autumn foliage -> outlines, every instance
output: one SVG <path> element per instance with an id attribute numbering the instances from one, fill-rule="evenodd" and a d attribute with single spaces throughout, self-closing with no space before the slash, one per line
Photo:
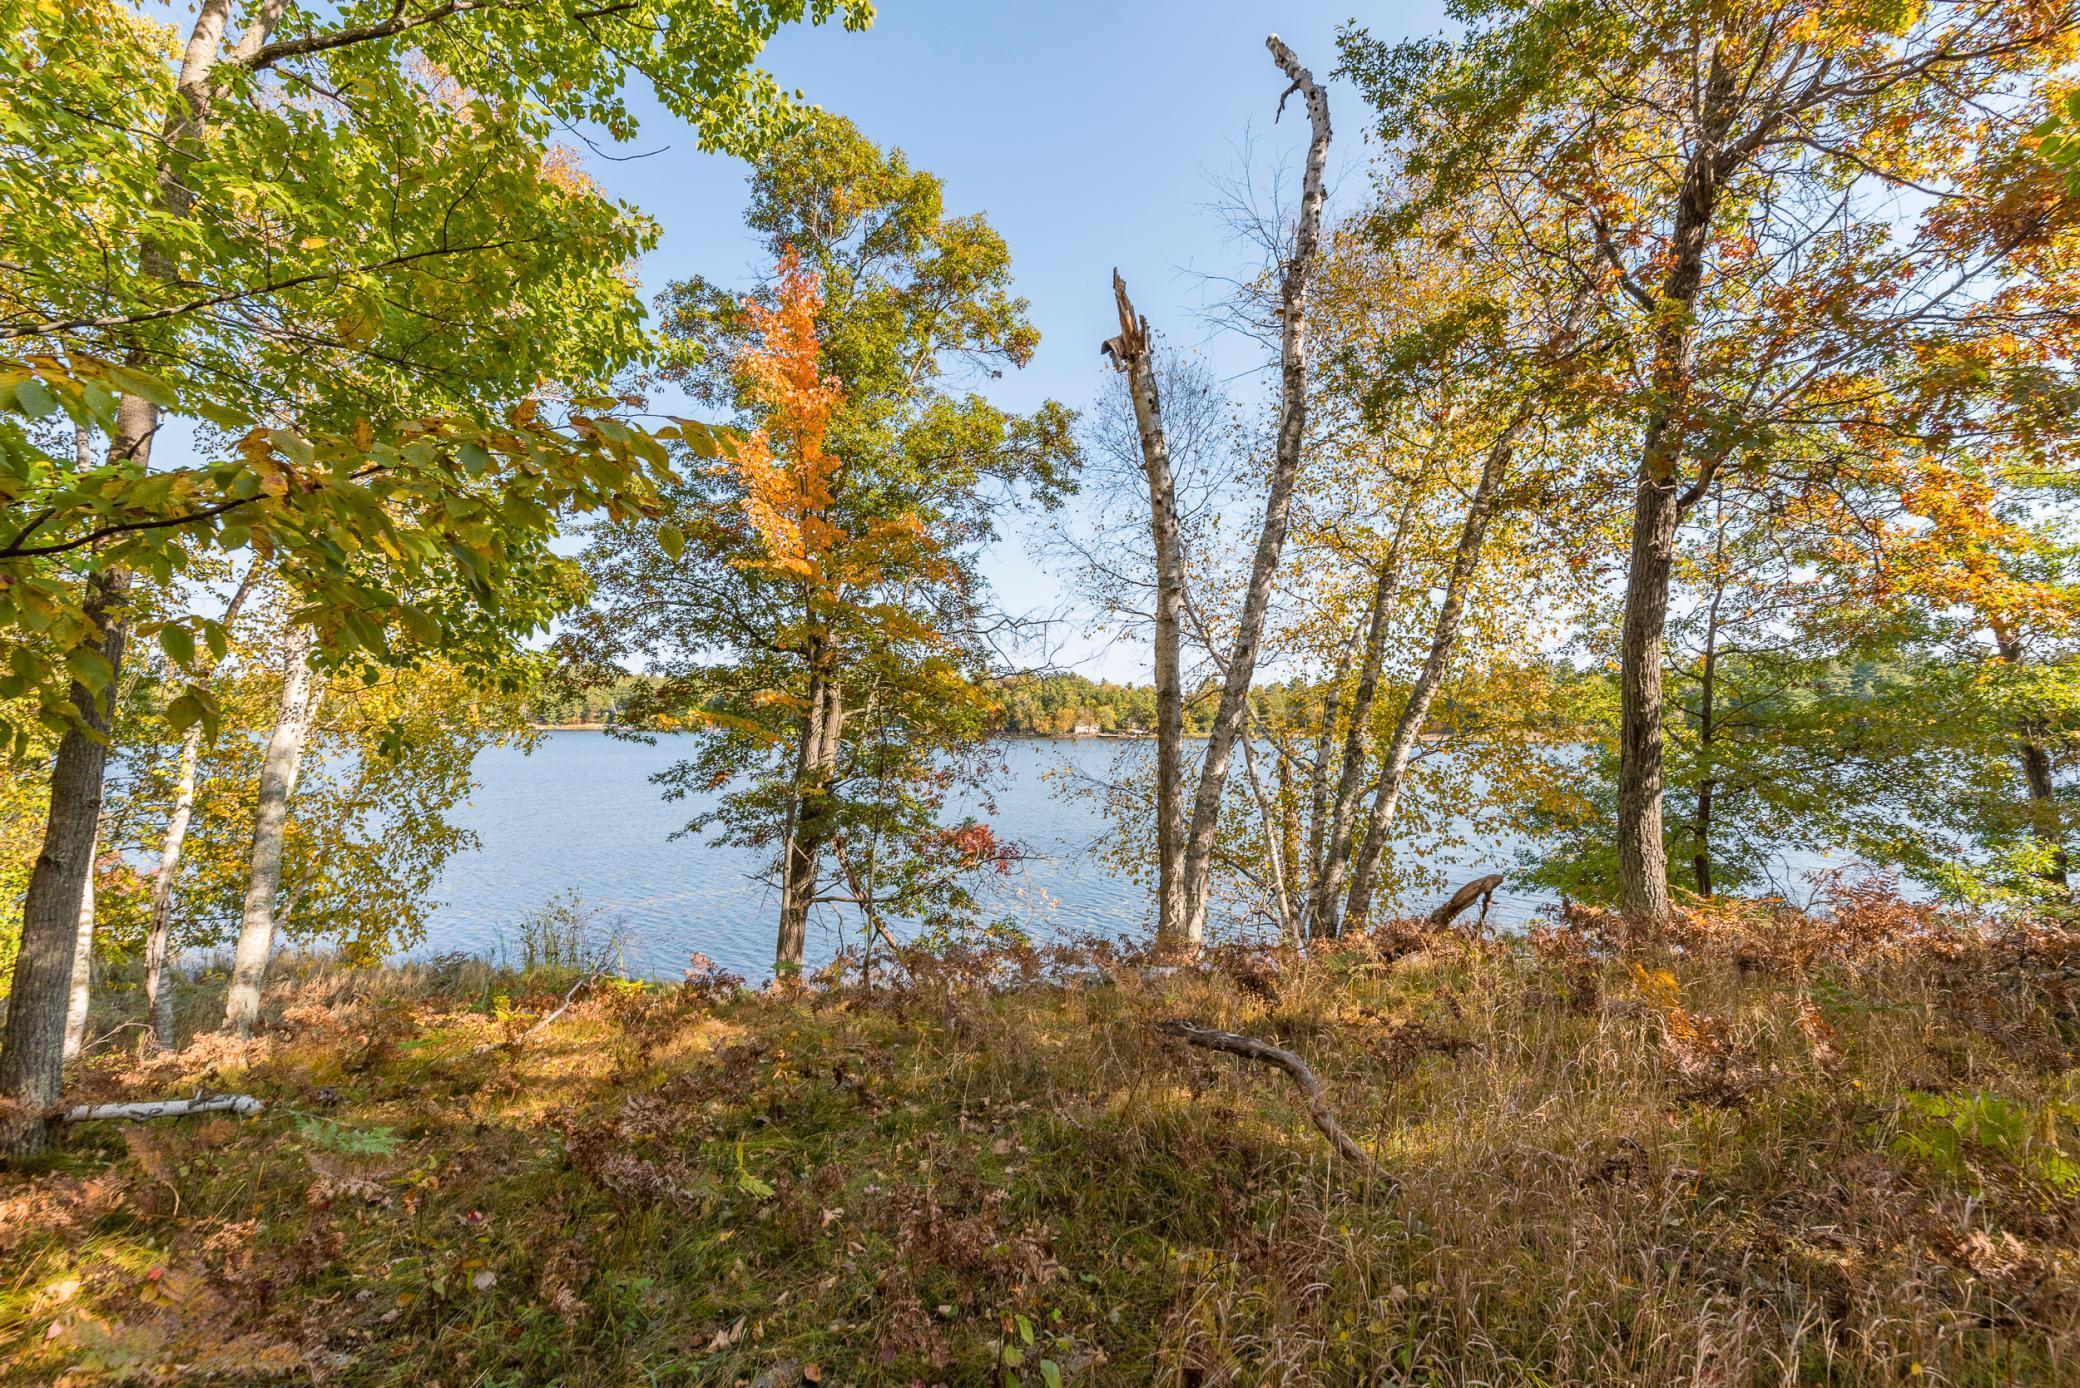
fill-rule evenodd
<path id="1" fill-rule="evenodd" d="M 780 263 L 775 305 L 748 298 L 741 305 L 760 342 L 740 355 L 739 363 L 749 401 L 766 411 L 766 422 L 741 445 L 733 462 L 743 488 L 742 508 L 779 569 L 814 581 L 829 578 L 829 557 L 844 533 L 830 520 L 834 482 L 842 463 L 826 450 L 826 437 L 833 414 L 843 401 L 843 386 L 824 371 L 815 325 L 825 303 L 821 281 L 790 248 Z"/>

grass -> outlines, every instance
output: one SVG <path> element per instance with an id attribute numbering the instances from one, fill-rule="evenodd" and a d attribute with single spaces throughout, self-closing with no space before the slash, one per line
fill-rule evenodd
<path id="1" fill-rule="evenodd" d="M 270 1029 L 247 1052 L 210 1036 L 171 1058 L 106 1057 L 76 1080 L 80 1099 L 238 1087 L 269 1101 L 259 1119 L 77 1126 L 38 1168 L 0 1176 L 0 1370 L 23 1382 L 306 1380 L 358 1384 L 1436 1383 L 1441 1384 L 2059 1383 L 2080 1380 L 2075 947 L 2056 930 L 1992 934 L 1874 897 L 1819 920 L 1744 907 L 1645 940 L 1586 913 L 1526 939 L 1473 942 L 1403 926 L 1305 961 L 1229 950 L 1187 970 L 1153 970 L 1101 950 L 917 959 L 913 977 L 753 993 L 709 972 L 678 986 L 603 985 L 537 1034 L 570 978 L 461 961 L 354 973 L 307 961 L 288 967 L 270 995 Z M 1339 1118 L 1389 1175 L 1375 1181 L 1332 1154 L 1284 1075 L 1168 1040 L 1151 1023 L 1174 1016 L 1245 1032 L 1297 1049 L 1321 1075 Z"/>

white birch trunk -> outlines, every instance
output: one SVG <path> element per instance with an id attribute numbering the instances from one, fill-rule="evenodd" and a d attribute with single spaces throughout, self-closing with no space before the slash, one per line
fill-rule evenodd
<path id="1" fill-rule="evenodd" d="M 1346 920 L 1362 929 L 1367 924 L 1388 828 L 1397 809 L 1399 795 L 1416 743 L 1452 659 L 1462 623 L 1467 593 L 1472 584 L 1499 488 L 1517 441 L 1532 419 L 1532 410 L 1527 403 L 1490 447 L 1464 520 L 1426 659 L 1398 720 L 1388 746 L 1366 832 L 1352 871 Z"/>
<path id="2" fill-rule="evenodd" d="M 154 875 L 145 953 L 145 992 L 153 1042 L 162 1050 L 174 1049 L 173 1004 L 168 968 L 174 957 L 171 942 L 171 907 L 186 835 L 191 821 L 203 734 L 200 720 L 185 731 L 177 767 L 174 800 L 163 839 L 160 859 Z M 228 631 L 251 591 L 262 567 L 256 560 L 249 568 L 226 606 L 220 622 Z"/>
<path id="3" fill-rule="evenodd" d="M 1362 793 L 1369 728 L 1383 666 L 1388 611 L 1399 582 L 1402 554 L 1420 490 L 1414 483 L 1397 520 L 1395 532 L 1375 580 L 1368 616 L 1364 648 L 1335 790 L 1324 833 L 1325 840 L 1307 906 L 1307 930 L 1316 937 L 1327 938 L 1337 935 L 1342 883 L 1348 866 L 1359 800 Z"/>
<path id="4" fill-rule="evenodd" d="M 1278 66 L 1305 100 L 1311 134 L 1303 172 L 1302 196 L 1291 258 L 1283 268 L 1281 287 L 1281 400 L 1278 428 L 1263 521 L 1219 703 L 1209 735 L 1193 805 L 1184 861 L 1185 893 L 1184 938 L 1189 948 L 1197 948 L 1204 938 L 1215 836 L 1233 747 L 1243 724 L 1273 585 L 1285 541 L 1306 429 L 1308 345 L 1305 308 L 1318 248 L 1326 159 L 1331 131 L 1326 95 L 1289 47 L 1274 34 L 1265 40 Z"/>
<path id="5" fill-rule="evenodd" d="M 87 867 L 79 905 L 62 1054 L 63 1061 L 68 1063 L 76 1059 L 83 1047 L 91 996 L 92 959 L 96 908 L 94 873 L 99 850 L 101 824 L 97 821 L 96 830 L 87 855 Z"/>
<path id="6" fill-rule="evenodd" d="M 1157 756 L 1155 826 L 1157 869 L 1157 939 L 1160 950 L 1182 947 L 1185 897 L 1182 865 L 1185 837 L 1183 801 L 1183 734 L 1181 640 L 1184 612 L 1184 576 L 1173 478 L 1146 320 L 1135 313 L 1122 278 L 1115 268 L 1113 282 L 1121 333 L 1104 345 L 1116 368 L 1126 374 L 1139 436 L 1150 503 L 1152 553 L 1157 582 L 1153 627 Z"/>
<path id="7" fill-rule="evenodd" d="M 261 990 L 274 945 L 276 897 L 279 889 L 288 812 L 310 728 L 315 719 L 320 690 L 310 664 L 314 637 L 308 627 L 291 625 L 284 642 L 284 675 L 279 718 L 263 757 L 248 882 L 225 1016 L 225 1028 L 242 1037 L 250 1034 L 258 1018 Z"/>

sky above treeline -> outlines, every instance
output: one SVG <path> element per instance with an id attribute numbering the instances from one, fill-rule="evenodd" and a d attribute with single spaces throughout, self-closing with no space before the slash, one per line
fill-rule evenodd
<path id="1" fill-rule="evenodd" d="M 1028 298 L 1043 340 L 1031 366 L 984 385 L 996 401 L 1024 409 L 1051 398 L 1085 409 L 1107 385 L 1098 344 L 1117 330 L 1109 277 L 1116 265 L 1151 324 L 1175 346 L 1204 352 L 1243 399 L 1259 389 L 1263 348 L 1211 324 L 1207 310 L 1227 292 L 1222 279 L 1249 271 L 1257 261 L 1216 209 L 1223 182 L 1252 172 L 1260 187 L 1283 167 L 1295 182 L 1306 126 L 1297 108 L 1273 123 L 1284 82 L 1263 45 L 1277 31 L 1321 78 L 1336 66 L 1335 32 L 1353 19 L 1351 0 L 1249 3 L 1239 0 L 1125 0 L 1014 4 L 998 0 L 882 0 L 869 31 L 790 29 L 770 46 L 763 66 L 809 102 L 852 118 L 865 135 L 944 179 L 949 213 L 984 213 L 1010 244 L 1019 292 Z M 664 240 L 640 267 L 646 294 L 696 273 L 724 284 L 750 284 L 764 253 L 744 226 L 747 166 L 697 149 L 689 130 L 642 96 L 640 140 L 586 152 L 587 170 L 610 192 L 660 219 Z M 1015 611 L 1054 610 L 1067 598 L 1055 576 L 1032 555 L 1030 528 L 1013 523 L 985 565 L 1005 606 Z M 1361 200 L 1366 184 L 1366 110 L 1347 84 L 1332 83 L 1331 209 Z M 1145 652 L 1091 637 L 1072 620 L 1061 628 L 1057 657 L 1094 677 L 1146 678 Z M 1355 16 L 1381 38 L 1436 33 L 1446 25 L 1440 0 L 1418 0 Z"/>

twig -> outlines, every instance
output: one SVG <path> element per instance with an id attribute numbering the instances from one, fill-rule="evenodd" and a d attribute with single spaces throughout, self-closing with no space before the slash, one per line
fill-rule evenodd
<path id="1" fill-rule="evenodd" d="M 168 1116 L 181 1116 L 217 1112 L 227 1112 L 245 1115 L 256 1114 L 264 1108 L 262 1101 L 249 1095 L 240 1094 L 175 1100 L 115 1103 L 96 1106 L 77 1106 L 64 1113 L 61 1121 L 69 1123 L 86 1121 L 117 1120 L 135 1121 Z"/>
<path id="2" fill-rule="evenodd" d="M 1295 1053 L 1257 1039 L 1230 1032 L 1201 1027 L 1177 1018 L 1157 1024 L 1159 1030 L 1189 1044 L 1272 1065 L 1286 1072 L 1303 1090 L 1310 1116 L 1317 1127 L 1341 1155 L 1373 1175 L 1385 1175 L 1376 1161 L 1346 1133 L 1326 1103 L 1321 1084 L 1309 1066 Z"/>
<path id="3" fill-rule="evenodd" d="M 604 976 L 607 970 L 602 966 L 578 980 L 567 992 L 561 1004 L 551 1012 L 530 1025 L 527 1029 L 515 1036 L 481 1044 L 473 1049 L 469 1054 L 478 1055 L 509 1046 L 517 1046 L 556 1021 L 569 1007 L 580 990 Z"/>

